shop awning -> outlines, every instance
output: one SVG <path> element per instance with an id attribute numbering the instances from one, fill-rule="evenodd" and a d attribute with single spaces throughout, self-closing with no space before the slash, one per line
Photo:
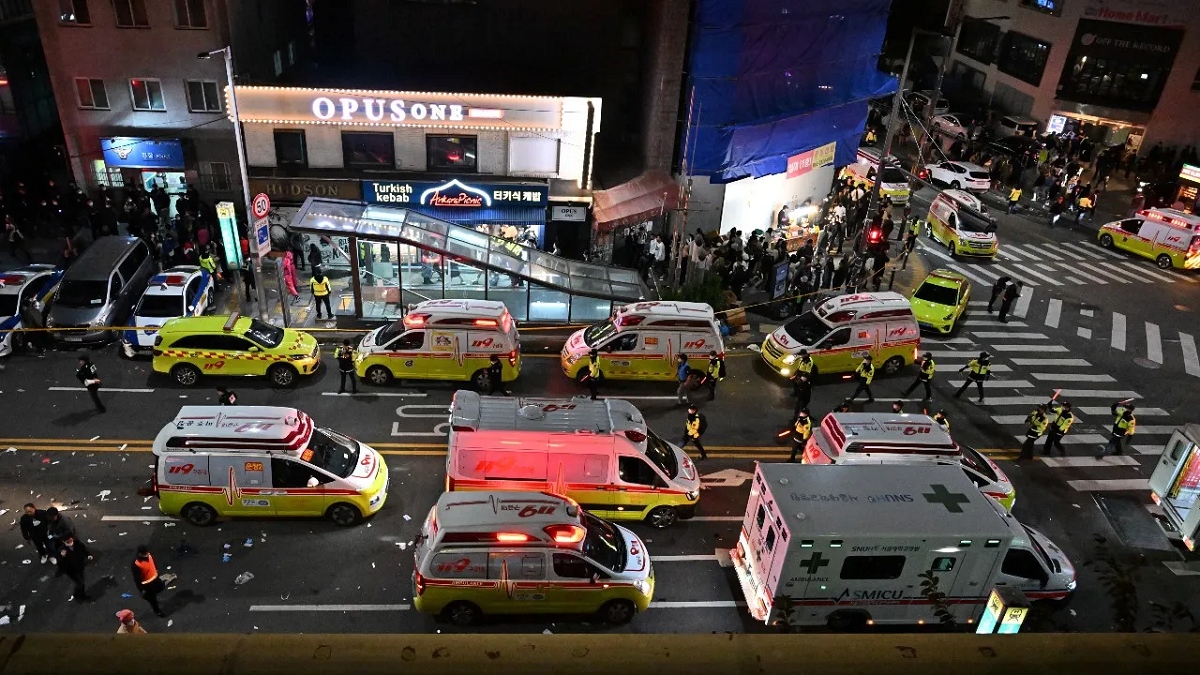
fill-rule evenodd
<path id="1" fill-rule="evenodd" d="M 593 211 L 596 224 L 601 230 L 612 230 L 618 227 L 644 221 L 678 207 L 678 186 L 667 172 L 653 171 L 607 190 L 598 190 L 593 193 Z"/>

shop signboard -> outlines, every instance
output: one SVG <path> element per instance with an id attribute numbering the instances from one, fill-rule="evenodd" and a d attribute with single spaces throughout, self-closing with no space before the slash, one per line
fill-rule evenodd
<path id="1" fill-rule="evenodd" d="M 572 206 L 556 205 L 550 207 L 550 220 L 555 221 L 578 222 L 585 222 L 587 219 L 587 207 L 583 206 Z"/>
<path id="2" fill-rule="evenodd" d="M 794 178 L 805 174 L 814 169 L 832 164 L 836 153 L 836 143 L 835 141 L 788 158 L 786 178 Z"/>
<path id="3" fill-rule="evenodd" d="M 226 252 L 225 259 L 226 268 L 230 270 L 240 268 L 243 262 L 241 248 L 236 223 L 236 210 L 234 204 L 228 201 L 217 202 L 216 207 L 222 240 L 223 247 Z"/>
<path id="4" fill-rule="evenodd" d="M 529 184 L 478 183 L 471 181 L 451 179 L 446 181 L 363 181 L 362 188 L 363 200 L 369 203 L 420 206 L 433 208 L 476 209 L 517 206 L 526 207 L 546 206 L 548 199 L 548 189 L 547 185 Z"/>
<path id="5" fill-rule="evenodd" d="M 117 168 L 172 169 L 182 169 L 185 165 L 181 142 L 176 139 L 153 139 L 129 137 L 114 137 L 110 138 L 101 138 L 101 149 L 106 166 Z"/>
<path id="6" fill-rule="evenodd" d="M 1183 164 L 1179 178 L 1193 182 L 1200 183 L 1200 166 L 1191 165 L 1189 164 Z"/>
<path id="7" fill-rule="evenodd" d="M 302 202 L 308 197 L 320 197 L 356 201 L 362 198 L 362 182 L 355 180 L 338 180 L 291 178 L 258 178 L 250 177 L 250 190 L 252 194 L 262 193 L 268 195 L 273 203 Z"/>
<path id="8" fill-rule="evenodd" d="M 1046 131 L 1048 133 L 1060 133 L 1064 130 L 1067 118 L 1063 115 L 1051 115 L 1047 124 Z"/>

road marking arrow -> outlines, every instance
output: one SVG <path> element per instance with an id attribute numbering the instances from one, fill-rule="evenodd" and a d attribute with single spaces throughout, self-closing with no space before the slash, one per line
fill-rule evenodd
<path id="1" fill-rule="evenodd" d="M 701 476 L 702 488 L 721 487 L 739 487 L 744 483 L 753 479 L 753 474 L 748 472 L 735 469 L 727 469 Z"/>

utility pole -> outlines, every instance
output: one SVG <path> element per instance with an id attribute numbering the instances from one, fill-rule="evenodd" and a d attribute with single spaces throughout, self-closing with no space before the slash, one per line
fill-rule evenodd
<path id="1" fill-rule="evenodd" d="M 896 92 L 893 97 L 892 108 L 888 118 L 886 131 L 882 148 L 880 154 L 880 162 L 876 178 L 872 186 L 868 207 L 867 219 L 871 221 L 877 214 L 882 175 L 887 164 L 895 134 L 900 123 L 899 114 L 901 107 L 905 82 L 908 72 L 915 39 L 919 29 L 913 29 Z M 852 239 L 856 240 L 860 235 L 866 223 L 855 223 L 853 232 L 847 232 L 853 235 Z"/>
<path id="2" fill-rule="evenodd" d="M 695 88 L 690 91 L 688 112 L 680 171 L 680 179 L 677 203 L 682 209 L 682 214 L 677 213 L 672 219 L 671 244 L 669 264 L 670 270 L 668 281 L 672 288 L 678 288 L 682 286 L 683 281 L 681 273 L 683 242 L 686 236 L 687 208 L 691 190 L 691 181 L 689 155 L 692 135 Z M 698 127 L 699 114 L 697 110 L 696 118 Z"/>

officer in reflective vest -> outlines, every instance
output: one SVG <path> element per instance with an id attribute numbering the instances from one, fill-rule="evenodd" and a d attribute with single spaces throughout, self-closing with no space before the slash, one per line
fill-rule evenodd
<path id="1" fill-rule="evenodd" d="M 681 451 L 689 442 L 694 444 L 700 453 L 699 459 L 703 460 L 707 458 L 706 452 L 701 442 L 701 437 L 706 430 L 707 424 L 706 420 L 703 414 L 699 413 L 695 404 L 691 404 L 688 408 L 688 412 L 685 424 L 685 429 L 680 446 Z"/>
<path id="2" fill-rule="evenodd" d="M 591 400 L 597 400 L 598 394 L 597 387 L 602 376 L 598 354 L 598 350 L 592 349 L 589 353 L 589 359 L 587 367 L 587 373 L 584 378 L 585 383 L 589 389 Z"/>
<path id="3" fill-rule="evenodd" d="M 1033 450 L 1036 440 L 1042 436 L 1046 429 L 1049 423 L 1046 404 L 1039 404 L 1029 415 L 1026 420 L 1027 427 L 1027 431 L 1024 443 L 1019 458 L 1023 460 L 1033 459 Z"/>
<path id="4" fill-rule="evenodd" d="M 331 286 L 328 278 L 322 273 L 318 272 L 310 279 L 310 286 L 314 299 L 316 307 L 317 319 L 321 319 L 321 306 L 324 305 L 327 316 L 327 318 L 332 319 L 332 312 L 329 297 L 331 293 Z"/>
<path id="5" fill-rule="evenodd" d="M 808 375 L 811 382 L 812 373 L 814 366 L 814 362 L 806 349 L 801 349 L 797 356 L 797 359 L 794 365 L 795 369 L 794 378 L 800 375 Z"/>
<path id="6" fill-rule="evenodd" d="M 944 411 L 939 411 L 933 416 L 933 420 L 949 434 L 950 430 L 950 425 Z"/>
<path id="7" fill-rule="evenodd" d="M 979 357 L 970 361 L 967 365 L 960 369 L 959 372 L 969 369 L 970 373 L 968 378 L 956 392 L 953 397 L 959 398 L 969 385 L 973 382 L 977 385 L 979 397 L 978 403 L 984 403 L 984 389 L 983 384 L 984 380 L 989 379 L 991 370 L 990 358 L 990 354 L 985 351 L 980 353 Z"/>
<path id="8" fill-rule="evenodd" d="M 858 380 L 858 386 L 848 401 L 854 401 L 858 394 L 865 391 L 868 396 L 867 404 L 874 403 L 874 398 L 870 386 L 873 380 L 875 369 L 873 365 L 871 355 L 866 355 L 859 367 L 855 370 L 855 374 Z"/>
<path id="9" fill-rule="evenodd" d="M 812 433 L 812 422 L 809 412 L 806 408 L 801 409 L 794 422 L 792 437 L 792 448 L 789 462 L 795 462 L 798 453 L 802 453 L 805 446 Z"/>
<path id="10" fill-rule="evenodd" d="M 1061 443 L 1061 439 L 1067 434 L 1075 419 L 1070 402 L 1062 402 L 1058 409 L 1055 417 L 1048 428 L 1047 438 L 1042 455 L 1049 455 L 1056 446 L 1061 456 L 1066 456 L 1065 449 Z"/>
<path id="11" fill-rule="evenodd" d="M 709 401 L 714 400 L 717 383 L 724 378 L 725 369 L 723 356 L 718 354 L 715 350 L 710 350 L 709 355 L 709 360 L 706 372 L 705 381 L 710 391 Z"/>
<path id="12" fill-rule="evenodd" d="M 137 553 L 131 565 L 131 570 L 141 596 L 146 599 L 157 616 L 161 617 L 165 616 L 158 603 L 157 596 L 166 587 L 163 581 L 159 576 L 154 561 L 147 547 L 143 545 L 137 548 Z"/>
<path id="13" fill-rule="evenodd" d="M 914 381 L 904 392 L 902 396 L 906 397 L 919 385 L 924 385 L 925 395 L 923 400 L 932 401 L 931 384 L 932 378 L 936 370 L 936 366 L 931 353 L 927 353 L 923 356 L 920 366 L 920 371 L 917 377 Z"/>
<path id="14" fill-rule="evenodd" d="M 1097 457 L 1098 458 L 1111 454 L 1122 455 L 1124 451 L 1124 446 L 1128 437 L 1134 434 L 1136 427 L 1136 419 L 1134 415 L 1135 406 L 1127 400 L 1113 403 L 1111 409 L 1114 418 L 1114 422 L 1109 440 L 1106 446 Z"/>

